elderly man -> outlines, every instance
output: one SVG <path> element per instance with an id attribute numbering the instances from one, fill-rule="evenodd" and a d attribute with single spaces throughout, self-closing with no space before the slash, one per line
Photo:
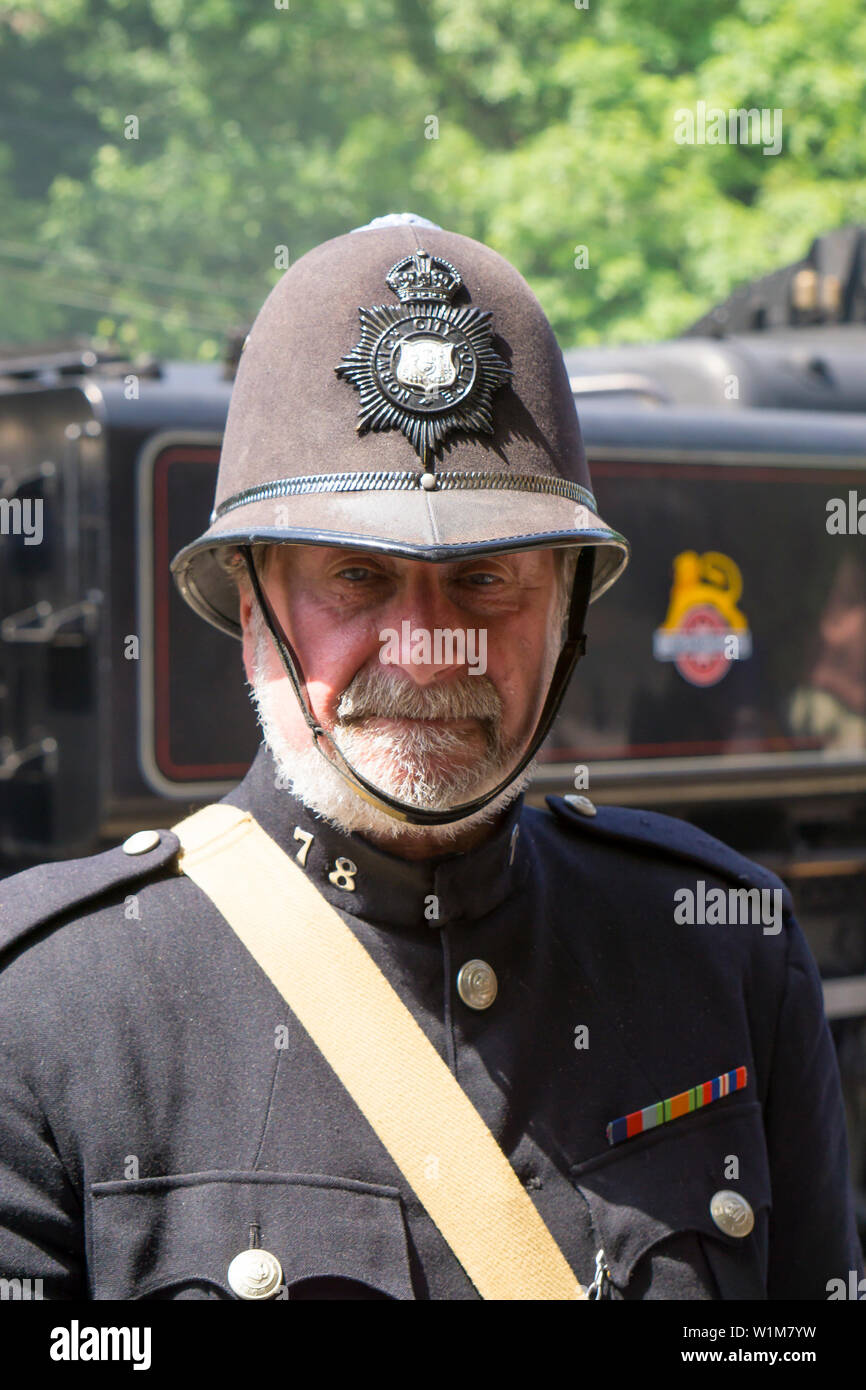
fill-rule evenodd
<path id="1" fill-rule="evenodd" d="M 651 813 L 595 807 L 586 797 L 550 798 L 546 812 L 525 807 L 521 795 L 582 648 L 586 606 L 620 575 L 627 543 L 598 517 L 561 355 L 540 306 L 519 274 L 486 246 L 401 214 L 318 246 L 284 275 L 259 314 L 242 357 L 229 415 L 210 527 L 173 561 L 180 592 L 205 619 L 238 638 L 265 739 L 245 780 L 221 802 L 94 858 L 27 871 L 2 885 L 0 1265 L 4 1277 L 41 1279 L 47 1298 L 821 1299 L 862 1269 L 851 1206 L 839 1079 L 815 968 L 780 880 L 687 824 Z M 691 904 L 735 900 L 752 917 L 684 914 Z"/>

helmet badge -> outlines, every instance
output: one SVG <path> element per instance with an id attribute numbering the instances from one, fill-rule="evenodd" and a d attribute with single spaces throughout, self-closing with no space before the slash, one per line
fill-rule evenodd
<path id="1" fill-rule="evenodd" d="M 444 437 L 456 430 L 492 433 L 491 395 L 511 377 L 511 370 L 492 346 L 492 314 L 471 305 L 453 306 L 450 302 L 462 284 L 462 277 L 453 265 L 420 249 L 393 265 L 385 278 L 401 304 L 360 307 L 361 339 L 334 369 L 338 377 L 347 380 L 360 391 L 358 432 L 399 428 L 413 446 L 425 468 L 430 467 Z"/>

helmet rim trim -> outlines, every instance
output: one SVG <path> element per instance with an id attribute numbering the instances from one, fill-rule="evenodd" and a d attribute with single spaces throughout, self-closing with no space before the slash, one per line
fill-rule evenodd
<path id="1" fill-rule="evenodd" d="M 597 502 L 591 491 L 579 483 L 556 476 L 537 474 L 500 474 L 477 470 L 447 470 L 425 474 L 416 470 L 394 470 L 390 471 L 353 472 L 293 476 L 266 482 L 231 495 L 213 509 L 210 519 L 212 525 L 229 512 L 242 506 L 286 496 L 354 492 L 415 490 L 421 488 L 427 490 L 519 491 L 559 496 L 597 511 Z M 434 479 L 428 489 L 422 479 Z"/>

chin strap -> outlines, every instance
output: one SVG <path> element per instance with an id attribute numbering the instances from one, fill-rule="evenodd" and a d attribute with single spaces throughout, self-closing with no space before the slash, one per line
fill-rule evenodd
<path id="1" fill-rule="evenodd" d="M 363 799 L 394 819 L 414 825 L 440 825 L 462 820 L 486 807 L 515 780 L 533 758 L 550 729 L 574 668 L 586 649 L 586 638 L 583 628 L 590 597 L 595 559 L 595 547 L 583 547 L 579 554 L 569 609 L 566 634 L 534 734 L 523 757 L 514 769 L 484 796 L 444 811 L 428 811 L 399 801 L 373 785 L 351 766 L 313 714 L 301 665 L 259 581 L 250 546 L 241 546 L 242 553 L 256 599 L 319 753 L 356 791 Z M 335 756 L 329 757 L 322 745 L 323 738 L 327 740 Z"/>

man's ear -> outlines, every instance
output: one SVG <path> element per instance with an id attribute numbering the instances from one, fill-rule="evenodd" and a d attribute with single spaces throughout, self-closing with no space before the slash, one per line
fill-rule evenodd
<path id="1" fill-rule="evenodd" d="M 255 637 L 252 620 L 253 597 L 248 587 L 244 585 L 239 587 L 239 618 L 242 630 L 242 657 L 247 680 L 252 684 L 254 669 Z"/>

